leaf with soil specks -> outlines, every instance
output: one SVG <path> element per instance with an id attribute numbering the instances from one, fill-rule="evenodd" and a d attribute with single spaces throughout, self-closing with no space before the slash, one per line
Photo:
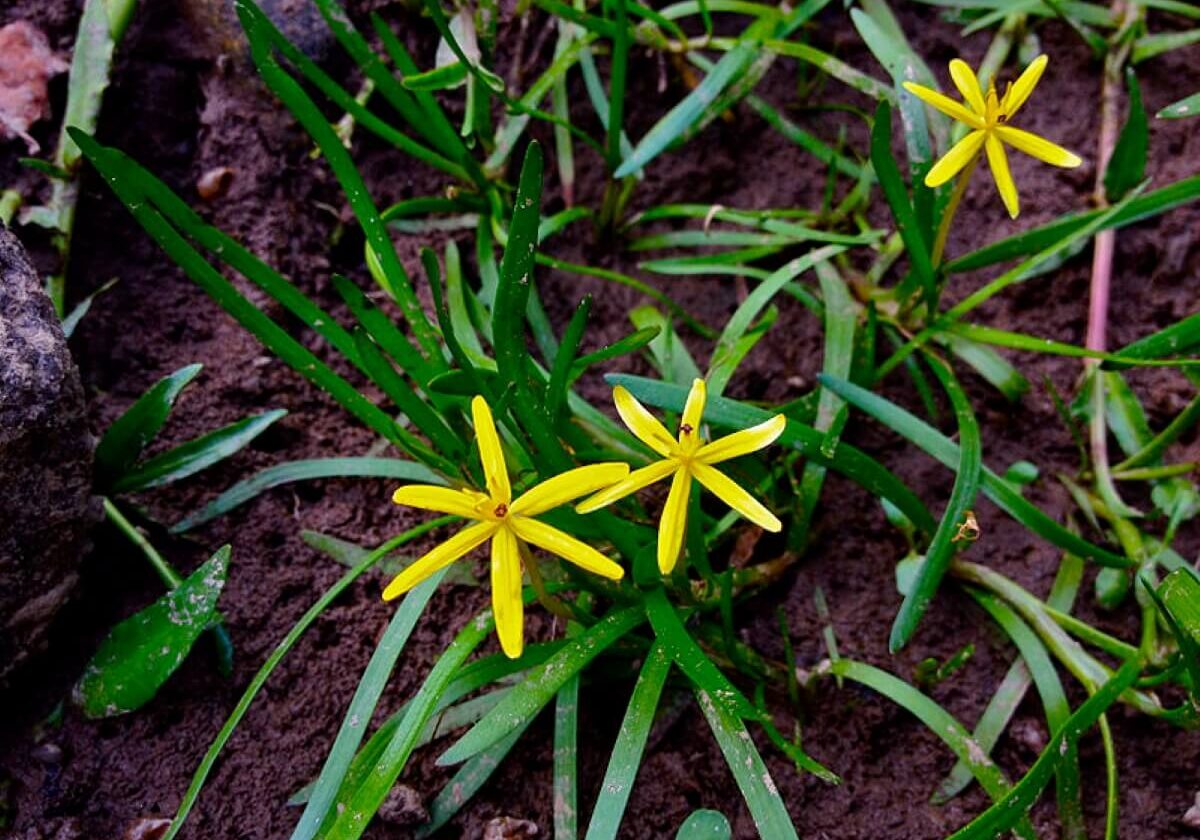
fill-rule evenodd
<path id="1" fill-rule="evenodd" d="M 199 635 L 213 623 L 218 599 L 225 583 L 231 548 L 226 544 L 176 588 L 114 628 L 88 665 L 73 692 L 73 700 L 89 718 L 109 717 L 135 710 L 150 700 L 187 655 Z"/>

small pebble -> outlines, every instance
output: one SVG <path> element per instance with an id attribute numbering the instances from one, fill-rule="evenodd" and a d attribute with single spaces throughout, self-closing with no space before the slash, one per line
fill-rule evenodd
<path id="1" fill-rule="evenodd" d="M 63 751 L 61 747 L 54 743 L 46 742 L 34 747 L 31 753 L 32 757 L 37 761 L 43 764 L 61 764 L 63 757 Z"/>
<path id="2" fill-rule="evenodd" d="M 123 836 L 123 840 L 160 840 L 165 835 L 171 824 L 171 820 L 166 818 L 142 817 L 131 822 L 126 829 Z"/>
<path id="3" fill-rule="evenodd" d="M 1200 831 L 1200 792 L 1197 792 L 1192 805 L 1185 813 L 1182 819 L 1183 825 L 1190 829 Z"/>
<path id="4" fill-rule="evenodd" d="M 536 823 L 528 820 L 505 816 L 491 819 L 485 827 L 482 840 L 524 840 L 539 836 L 540 830 Z"/>
<path id="5" fill-rule="evenodd" d="M 196 184 L 197 193 L 203 201 L 214 201 L 224 196 L 227 192 L 236 173 L 232 168 L 225 166 L 211 168 L 199 178 Z"/>

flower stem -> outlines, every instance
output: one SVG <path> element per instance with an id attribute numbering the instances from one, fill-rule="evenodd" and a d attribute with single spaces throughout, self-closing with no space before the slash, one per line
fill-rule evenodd
<path id="1" fill-rule="evenodd" d="M 1112 7 L 1121 24 L 1109 43 L 1110 47 L 1105 57 L 1101 94 L 1100 128 L 1097 147 L 1096 176 L 1093 197 L 1099 207 L 1106 208 L 1109 204 L 1104 183 L 1104 176 L 1116 145 L 1119 129 L 1119 106 L 1123 69 L 1130 53 L 1130 39 L 1125 36 L 1138 17 L 1138 4 L 1115 0 Z M 1106 331 L 1115 243 L 1115 228 L 1097 232 L 1094 242 L 1087 331 L 1085 344 L 1087 349 L 1102 352 L 1106 349 Z M 1089 422 L 1089 442 L 1094 479 L 1103 498 L 1116 500 L 1108 460 L 1104 385 L 1096 359 L 1085 359 L 1085 370 L 1092 379 L 1091 416 Z"/>
<path id="2" fill-rule="evenodd" d="M 979 156 L 977 154 L 958 176 L 952 193 L 943 213 L 936 234 L 931 255 L 931 261 L 935 269 L 940 265 L 948 238 L 950 227 L 974 170 L 978 164 Z"/>
<path id="3" fill-rule="evenodd" d="M 174 590 L 182 581 L 181 577 L 149 541 L 143 533 L 122 513 L 110 499 L 104 497 L 102 501 L 104 511 L 108 519 L 132 542 L 139 548 L 168 588 Z"/>

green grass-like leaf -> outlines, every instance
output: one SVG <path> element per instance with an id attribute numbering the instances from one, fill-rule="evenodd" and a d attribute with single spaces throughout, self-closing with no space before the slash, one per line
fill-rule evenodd
<path id="1" fill-rule="evenodd" d="M 585 840 L 615 840 L 629 799 L 632 793 L 656 710 L 673 661 L 660 641 L 652 646 L 646 656 L 631 696 L 600 787 L 600 793 L 592 813 Z"/>
<path id="2" fill-rule="evenodd" d="M 407 594 L 395 612 L 365 669 L 303 812 L 291 836 L 292 840 L 310 840 L 315 837 L 334 805 L 342 782 L 398 659 L 426 606 L 448 569 L 441 569 Z"/>
<path id="3" fill-rule="evenodd" d="M 969 401 L 950 369 L 939 359 L 929 355 L 929 366 L 949 397 L 957 424 L 959 440 L 955 482 L 941 520 L 926 551 L 910 591 L 906 594 L 891 630 L 888 649 L 894 653 L 907 644 L 946 572 L 950 561 L 960 547 L 957 535 L 967 513 L 973 506 L 980 485 L 982 458 L 980 431 Z"/>
<path id="4" fill-rule="evenodd" d="M 144 461 L 122 475 L 112 486 L 111 493 L 135 492 L 165 485 L 192 475 L 240 451 L 274 423 L 287 414 L 286 410 L 279 409 L 246 418 L 205 434 Z"/>
<path id="5" fill-rule="evenodd" d="M 1131 560 L 1088 542 L 1060 525 L 1022 497 L 1015 489 L 990 470 L 983 466 L 980 483 L 981 489 L 997 506 L 1034 533 L 1056 546 L 1100 565 L 1124 568 L 1133 565 Z M 849 402 L 881 422 L 925 451 L 944 465 L 953 469 L 960 458 L 959 446 L 913 414 L 859 386 L 821 376 L 820 381 L 837 392 Z"/>
<path id="6" fill-rule="evenodd" d="M 1139 663 L 1135 658 L 1127 662 L 1070 716 L 1066 724 L 1056 733 L 1027 774 L 1000 799 L 966 826 L 953 834 L 949 840 L 991 840 L 1002 835 L 1023 819 L 1066 756 L 1072 753 L 1071 747 L 1136 680 L 1139 672 Z"/>
<path id="7" fill-rule="evenodd" d="M 171 527 L 172 533 L 183 533 L 222 515 L 268 490 L 292 482 L 327 478 L 372 477 L 400 480 L 416 483 L 445 484 L 445 479 L 422 464 L 395 458 L 373 457 L 346 457 L 297 460 L 266 468 L 255 475 L 232 486 L 200 510 L 185 517 Z"/>
<path id="8" fill-rule="evenodd" d="M 1129 101 L 1127 119 L 1121 130 L 1104 174 L 1104 188 L 1109 201 L 1118 201 L 1143 179 L 1149 144 L 1148 118 L 1142 103 L 1140 85 L 1131 69 L 1126 75 Z"/>
<path id="9" fill-rule="evenodd" d="M 695 692 L 698 703 L 710 726 L 753 819 L 761 837 L 782 840 L 798 838 L 785 804 L 743 721 L 729 710 L 727 704 L 715 699 L 704 689 L 696 687 Z"/>
<path id="10" fill-rule="evenodd" d="M 947 745 L 956 756 L 970 767 L 974 776 L 993 800 L 1000 801 L 1013 789 L 1000 768 L 974 743 L 966 729 L 951 715 L 931 699 L 907 683 L 886 672 L 867 664 L 843 658 L 831 665 L 832 672 L 836 675 L 865 685 L 879 692 L 915 716 L 934 734 Z M 1035 838 L 1036 834 L 1023 814 L 1009 826 L 1016 826 L 1016 833 L 1023 838 Z"/>
<path id="11" fill-rule="evenodd" d="M 463 762 L 494 744 L 543 708 L 572 676 L 578 673 L 606 648 L 644 621 L 645 616 L 638 605 L 612 611 L 606 617 L 571 640 L 551 659 L 532 670 L 526 679 L 503 699 L 501 703 L 438 758 L 438 764 L 444 766 Z"/>

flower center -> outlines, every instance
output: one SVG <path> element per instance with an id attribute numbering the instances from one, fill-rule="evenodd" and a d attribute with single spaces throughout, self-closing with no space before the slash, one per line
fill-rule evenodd
<path id="1" fill-rule="evenodd" d="M 505 517 L 508 512 L 508 505 L 504 503 L 499 503 L 494 510 L 494 514 L 497 518 L 501 518 Z"/>

